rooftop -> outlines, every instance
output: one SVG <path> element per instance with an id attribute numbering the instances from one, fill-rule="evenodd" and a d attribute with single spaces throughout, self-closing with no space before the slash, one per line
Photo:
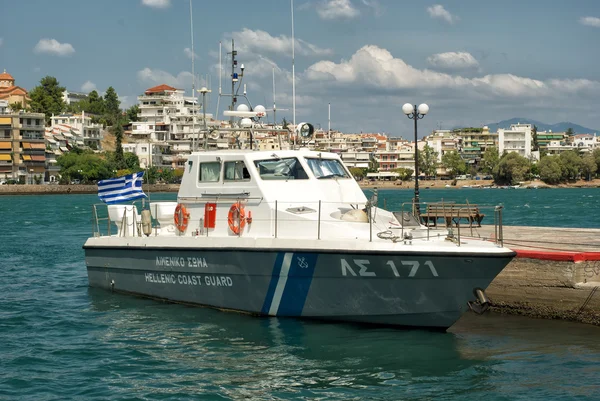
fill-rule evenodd
<path id="1" fill-rule="evenodd" d="M 6 69 L 4 69 L 4 72 L 0 74 L 0 80 L 10 80 L 14 81 L 14 79 L 11 75 L 6 72 Z"/>
<path id="2" fill-rule="evenodd" d="M 159 93 L 167 91 L 177 91 L 177 89 L 173 87 L 169 86 L 165 84 L 163 84 L 147 89 L 145 92 L 145 94 Z"/>

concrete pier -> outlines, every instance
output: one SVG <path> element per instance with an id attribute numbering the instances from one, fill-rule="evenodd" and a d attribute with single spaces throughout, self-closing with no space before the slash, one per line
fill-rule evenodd
<path id="1" fill-rule="evenodd" d="M 493 304 L 492 309 L 499 312 L 545 318 L 570 320 L 600 325 L 600 281 L 600 229 L 560 228 L 509 226 L 503 227 L 505 246 L 517 251 L 518 255 L 491 284 L 486 291 Z M 484 226 L 473 230 L 473 237 L 494 238 L 494 226 Z M 461 236 L 471 236 L 471 229 L 461 229 Z"/>

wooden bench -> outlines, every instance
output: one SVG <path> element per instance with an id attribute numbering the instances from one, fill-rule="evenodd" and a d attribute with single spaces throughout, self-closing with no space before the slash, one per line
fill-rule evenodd
<path id="1" fill-rule="evenodd" d="M 477 205 L 446 203 L 433 203 L 427 205 L 426 212 L 421 214 L 421 217 L 425 225 L 430 226 L 437 226 L 438 219 L 444 219 L 447 228 L 453 224 L 458 225 L 461 219 L 467 219 L 470 228 L 475 222 L 479 228 L 481 226 L 481 222 L 486 215 L 481 213 Z"/>

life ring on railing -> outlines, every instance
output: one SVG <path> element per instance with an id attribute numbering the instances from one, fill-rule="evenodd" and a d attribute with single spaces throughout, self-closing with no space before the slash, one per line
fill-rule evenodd
<path id="1" fill-rule="evenodd" d="M 175 225 L 180 232 L 184 232 L 187 228 L 189 222 L 190 214 L 187 209 L 183 204 L 178 204 L 175 210 L 174 215 L 174 221 Z"/>
<path id="2" fill-rule="evenodd" d="M 239 235 L 243 229 L 246 223 L 245 210 L 243 205 L 239 202 L 232 204 L 229 210 L 228 217 L 228 224 L 229 228 L 234 234 Z"/>

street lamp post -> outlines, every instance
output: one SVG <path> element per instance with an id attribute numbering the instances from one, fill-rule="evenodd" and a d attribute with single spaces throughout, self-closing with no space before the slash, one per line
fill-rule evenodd
<path id="1" fill-rule="evenodd" d="M 203 99 L 202 106 L 203 110 L 203 114 L 204 136 L 204 149 L 207 150 L 208 146 L 208 134 L 207 130 L 206 113 L 206 94 L 211 92 L 212 91 L 206 88 L 207 87 L 202 87 L 200 90 L 201 95 L 202 93 Z"/>
<path id="2" fill-rule="evenodd" d="M 407 103 L 402 106 L 403 113 L 410 119 L 414 119 L 414 135 L 415 149 L 414 153 L 415 165 L 415 180 L 413 204 L 413 214 L 420 220 L 419 191 L 419 186 L 418 182 L 419 176 L 418 149 L 417 126 L 417 121 L 425 116 L 429 110 L 428 105 L 423 103 L 418 106 Z"/>

